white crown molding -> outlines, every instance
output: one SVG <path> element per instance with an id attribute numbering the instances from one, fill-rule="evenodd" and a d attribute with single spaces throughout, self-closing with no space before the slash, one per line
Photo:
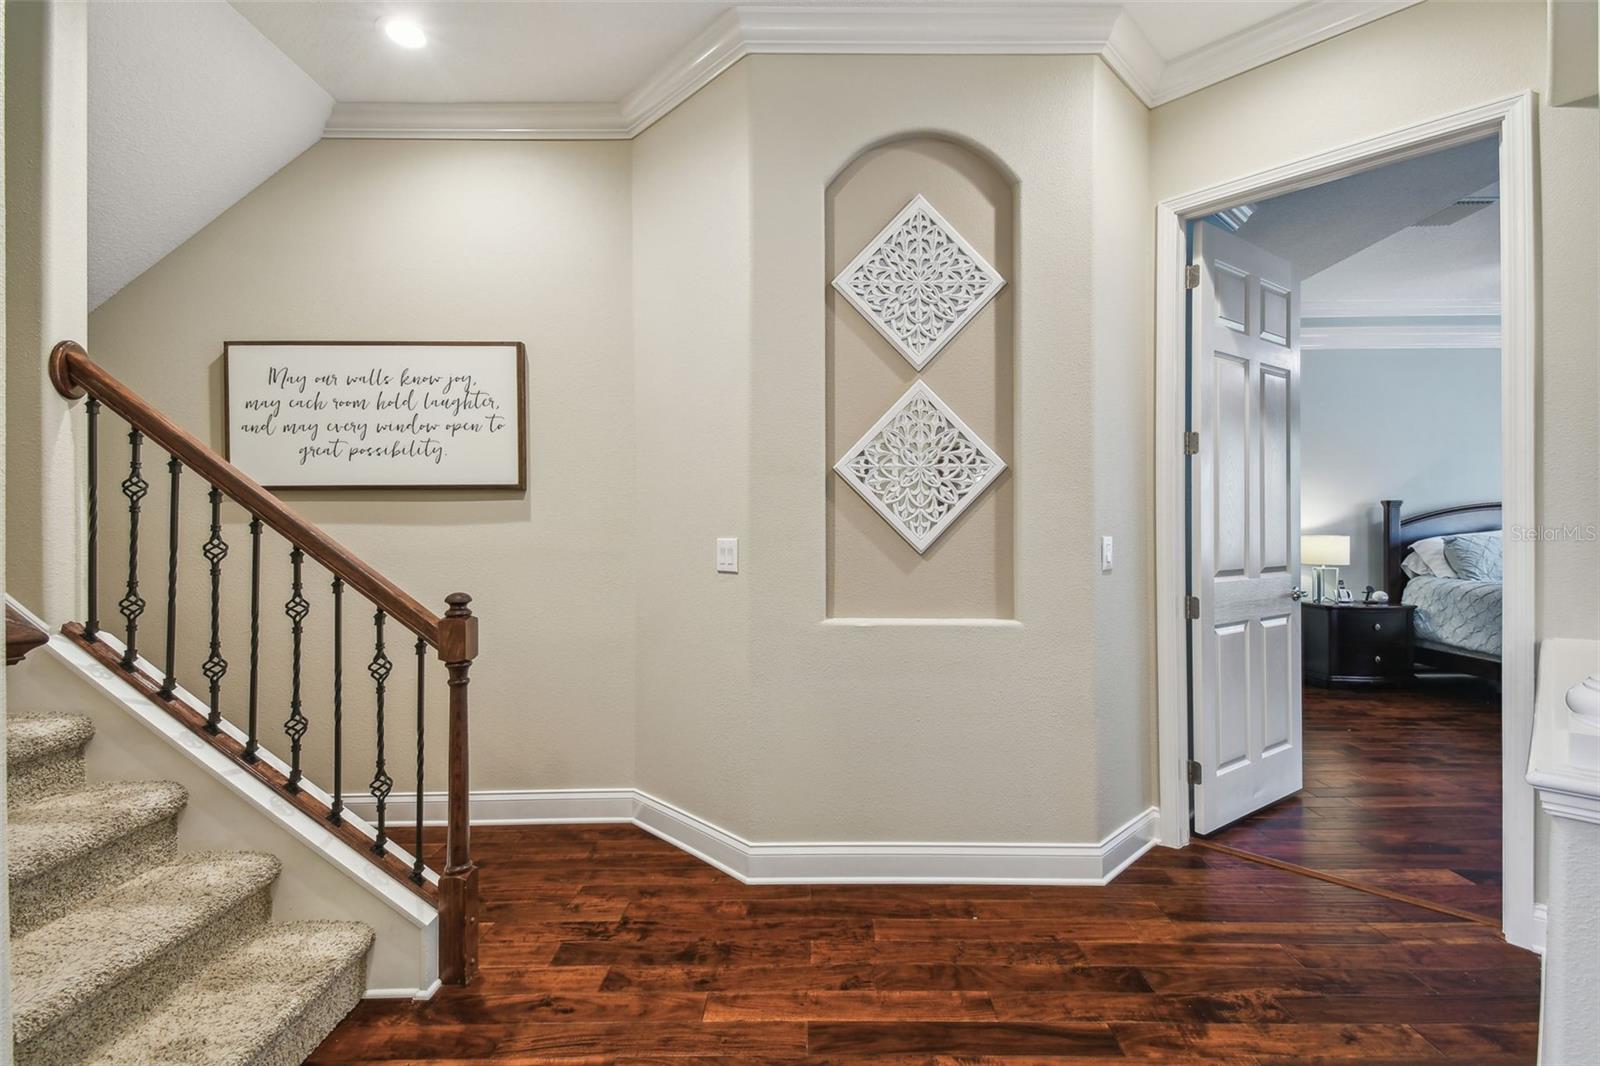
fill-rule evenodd
<path id="1" fill-rule="evenodd" d="M 1117 3 L 1085 1 L 1053 3 L 732 7 L 618 102 L 495 104 L 336 103 L 324 133 L 329 138 L 471 139 L 629 139 L 637 135 L 747 54 L 970 54 L 1097 55 L 1151 108 L 1419 2 L 1415 0 L 1313 0 L 1262 24 L 1165 64 L 1143 33 Z"/>
<path id="2" fill-rule="evenodd" d="M 1496 349 L 1501 345 L 1500 308 L 1498 300 L 1439 299 L 1430 301 L 1337 299 L 1302 305 L 1300 342 L 1303 350 L 1471 350 Z"/>
<path id="3" fill-rule="evenodd" d="M 633 824 L 747 884 L 808 883 L 935 883 L 1106 884 L 1154 844 L 1155 807 L 1139 813 L 1102 840 L 1089 843 L 903 843 L 895 842 L 753 843 L 647 793 L 632 788 L 475 791 L 470 800 L 473 825 L 604 823 Z M 445 793 L 434 792 L 423 795 L 425 825 L 444 824 Z M 411 824 L 415 818 L 414 801 L 391 796 L 386 815 L 395 824 Z M 375 814 L 370 795 L 346 795 L 345 806 L 364 817 Z"/>
<path id="4" fill-rule="evenodd" d="M 1165 63 L 1158 85 L 1147 102 L 1153 108 L 1419 3 L 1422 0 L 1312 0 L 1264 22 Z"/>

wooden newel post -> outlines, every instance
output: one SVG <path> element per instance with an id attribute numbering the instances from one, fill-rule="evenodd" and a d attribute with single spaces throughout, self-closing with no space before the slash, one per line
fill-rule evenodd
<path id="1" fill-rule="evenodd" d="M 441 981 L 448 984 L 466 985 L 477 975 L 478 919 L 477 868 L 471 860 L 469 832 L 469 776 L 468 691 L 470 666 L 477 653 L 477 620 L 470 611 L 471 597 L 461 592 L 447 596 L 448 610 L 439 624 L 439 654 L 448 671 L 449 700 L 448 719 L 447 850 L 445 867 L 440 878 L 441 922 L 439 940 Z"/>

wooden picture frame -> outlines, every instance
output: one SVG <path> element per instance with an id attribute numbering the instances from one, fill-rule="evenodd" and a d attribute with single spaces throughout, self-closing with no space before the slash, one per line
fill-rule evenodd
<path id="1" fill-rule="evenodd" d="M 526 348 L 523 342 L 499 341 L 226 341 L 223 347 L 224 455 L 268 489 L 302 491 L 402 490 L 497 490 L 525 492 L 527 488 Z M 492 449 L 499 454 L 457 460 L 455 467 L 475 470 L 494 468 L 490 475 L 465 474 L 452 481 L 448 476 L 437 480 L 404 476 L 394 479 L 295 478 L 283 476 L 285 460 L 257 442 L 267 435 L 247 431 L 248 424 L 233 407 L 243 392 L 234 378 L 248 349 L 253 357 L 293 358 L 285 349 L 321 349 L 324 359 L 356 349 L 371 349 L 364 371 L 382 371 L 387 357 L 410 350 L 431 370 L 438 370 L 440 362 L 460 349 L 502 349 L 496 354 L 513 362 L 513 368 L 495 367 L 500 397 L 509 388 L 515 389 L 514 426 L 504 445 Z M 326 362 L 319 366 L 291 365 L 291 373 L 326 376 L 354 366 L 331 370 Z M 495 400 L 495 411 L 511 411 L 509 398 Z M 451 357 L 443 369 L 457 369 L 460 364 Z M 506 452 L 514 441 L 515 460 Z M 446 447 L 438 465 L 450 454 Z M 411 368 L 394 366 L 397 373 Z M 419 463 L 412 469 L 427 469 Z"/>

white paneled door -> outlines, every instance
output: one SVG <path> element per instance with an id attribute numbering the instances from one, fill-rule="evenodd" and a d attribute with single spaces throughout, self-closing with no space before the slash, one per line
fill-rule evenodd
<path id="1" fill-rule="evenodd" d="M 1191 291 L 1191 425 L 1200 435 L 1191 466 L 1191 592 L 1199 601 L 1198 618 L 1193 621 L 1192 755 L 1198 767 L 1193 794 L 1194 829 L 1201 834 L 1215 830 L 1302 788 L 1301 625 L 1297 590 L 1299 570 L 1299 293 L 1290 265 L 1213 224 L 1201 222 L 1194 227 L 1194 261 L 1200 265 L 1198 286 Z"/>

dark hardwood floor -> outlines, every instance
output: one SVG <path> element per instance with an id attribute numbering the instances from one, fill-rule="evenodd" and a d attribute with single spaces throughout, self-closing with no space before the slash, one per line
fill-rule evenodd
<path id="1" fill-rule="evenodd" d="M 480 980 L 466 989 L 443 988 L 431 1002 L 366 1001 L 323 1042 L 312 1063 L 767 1063 L 1062 1063 L 1111 1059 L 1248 1064 L 1333 1062 L 1527 1064 L 1535 1059 L 1539 972 L 1537 956 L 1506 946 L 1491 928 L 1197 848 L 1152 850 L 1107 887 L 937 886 L 747 886 L 631 826 L 548 826 L 475 829 L 485 905 Z"/>
<path id="2" fill-rule="evenodd" d="M 1498 692 L 1485 682 L 1440 680 L 1424 681 L 1409 689 L 1331 690 L 1307 686 L 1303 698 L 1304 790 L 1209 837 L 1209 841 L 1498 920 L 1501 903 L 1501 729 Z"/>

